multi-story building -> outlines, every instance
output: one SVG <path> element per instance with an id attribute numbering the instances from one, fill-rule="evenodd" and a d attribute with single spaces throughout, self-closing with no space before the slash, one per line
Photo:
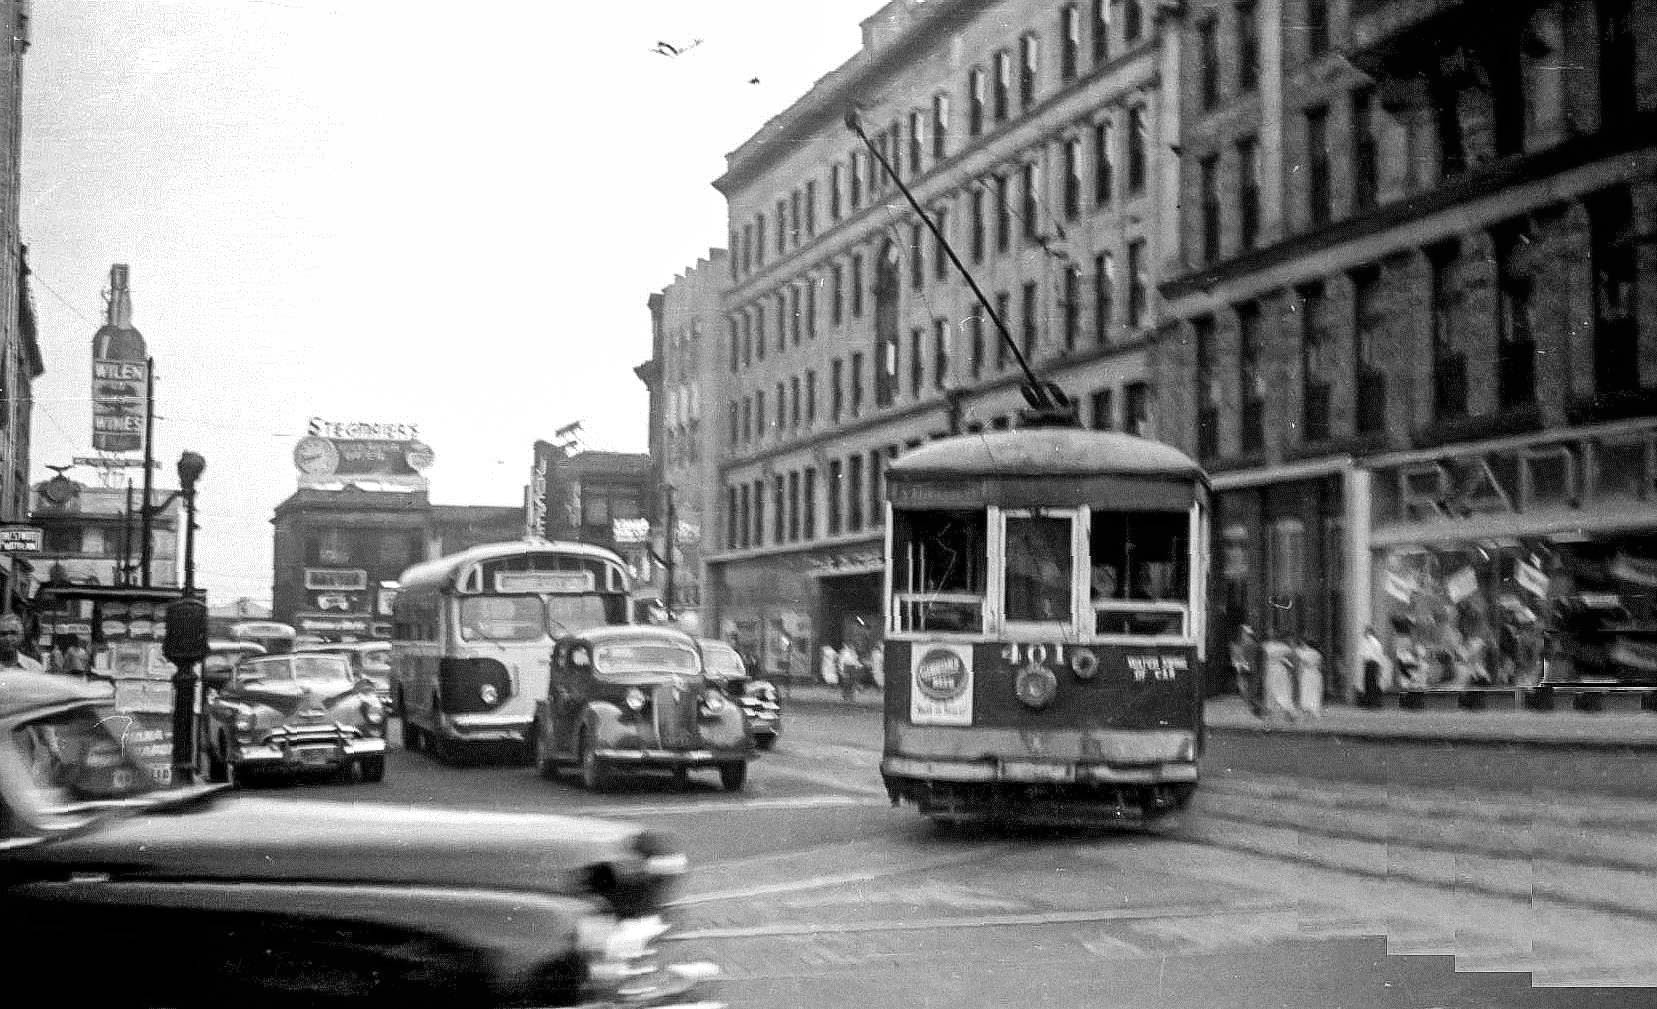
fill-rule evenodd
<path id="1" fill-rule="evenodd" d="M 1535 683 L 1546 655 L 1558 670 L 1606 676 L 1657 672 L 1657 615 L 1649 601 L 1657 573 L 1657 183 L 1657 6 L 1632 0 L 1544 0 L 1507 4 L 1389 0 L 1191 0 L 1165 36 L 1179 90 L 1180 243 L 1162 288 L 1170 318 L 1155 346 L 1160 436 L 1192 452 L 1212 471 L 1216 493 L 1215 636 L 1229 635 L 1238 624 L 1317 639 L 1347 677 L 1364 628 L 1373 627 L 1426 682 Z M 1600 607 L 1597 633 L 1571 614 Z M 1544 631 L 1576 629 L 1562 645 Z"/>
<path id="2" fill-rule="evenodd" d="M 1146 0 L 1087 0 L 1058 4 L 1029 0 L 894 0 L 863 22 L 863 49 L 730 154 L 717 187 L 729 200 L 729 260 L 716 364 L 724 373 L 709 409 L 722 443 L 717 527 L 707 528 L 708 590 L 720 633 L 762 657 L 768 673 L 803 672 L 822 645 L 867 647 L 880 631 L 884 464 L 903 448 L 954 432 L 1007 426 L 1022 404 L 1016 359 L 942 247 L 844 120 L 854 106 L 871 138 L 975 278 L 1018 347 L 1041 374 L 1069 391 L 1086 423 L 1156 435 L 1145 350 L 1162 314 L 1154 282 L 1163 260 L 1177 248 L 1176 163 L 1165 155 L 1176 122 L 1161 84 L 1175 77 L 1159 43 L 1160 5 Z"/>
<path id="3" fill-rule="evenodd" d="M 30 509 L 32 523 L 42 529 L 43 552 L 32 558 L 37 579 L 50 583 L 109 586 L 142 584 L 141 560 L 142 552 L 141 492 L 136 489 L 88 486 L 61 475 L 35 485 Z M 181 499 L 175 492 L 157 488 L 152 491 L 157 508 L 151 522 L 150 585 L 171 587 L 179 585 Z"/>
<path id="4" fill-rule="evenodd" d="M 725 250 L 715 249 L 650 299 L 653 357 L 635 371 L 650 390 L 650 454 L 656 490 L 652 525 L 659 556 L 674 548 L 671 600 L 675 617 L 689 627 L 708 627 L 702 608 L 706 571 L 703 537 L 713 528 L 719 489 L 719 428 L 704 418 L 704 396 L 722 383 L 717 334 L 723 324 L 721 299 L 728 276 Z M 659 594 L 666 602 L 668 567 L 657 564 L 653 580 Z M 669 494 L 676 524 L 669 543 L 667 520 Z"/>
<path id="5" fill-rule="evenodd" d="M 29 41 L 29 4 L 24 0 L 5 0 L 0 5 L 0 40 L 0 174 L 0 523 L 27 522 L 31 490 L 29 481 L 33 382 L 44 373 L 37 337 L 35 313 L 28 286 L 27 250 L 21 239 L 19 220 L 22 63 Z M 25 607 L 32 579 L 42 574 L 31 567 L 30 558 L 0 555 L 0 607 L 10 610 Z"/>

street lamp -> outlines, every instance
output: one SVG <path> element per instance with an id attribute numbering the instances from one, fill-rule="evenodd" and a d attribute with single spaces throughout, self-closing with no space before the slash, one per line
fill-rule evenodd
<path id="1" fill-rule="evenodd" d="M 174 782 L 180 784 L 193 783 L 195 773 L 196 695 L 197 683 L 196 664 L 209 654 L 206 603 L 196 595 L 194 580 L 194 548 L 196 484 L 205 469 L 205 460 L 199 453 L 186 451 L 176 464 L 184 506 L 185 534 L 183 597 L 169 606 L 163 655 L 177 667 L 174 677 L 172 761 Z"/>

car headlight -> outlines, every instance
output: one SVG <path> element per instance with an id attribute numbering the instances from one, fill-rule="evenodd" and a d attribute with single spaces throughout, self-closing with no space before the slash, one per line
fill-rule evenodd
<path id="1" fill-rule="evenodd" d="M 723 711 L 726 706 L 726 702 L 722 694 L 715 690 L 709 690 L 702 697 L 702 709 L 706 714 L 714 715 Z"/>
<path id="2" fill-rule="evenodd" d="M 478 691 L 480 700 L 486 705 L 493 706 L 497 704 L 499 700 L 499 692 L 497 688 L 494 684 L 486 683 L 480 686 Z"/>
<path id="3" fill-rule="evenodd" d="M 253 728 L 256 720 L 252 713 L 244 710 L 237 713 L 235 720 L 235 727 L 238 732 L 248 732 Z"/>
<path id="4" fill-rule="evenodd" d="M 628 690 L 624 698 L 624 702 L 627 708 L 632 711 L 637 712 L 643 709 L 646 702 L 646 698 L 643 692 L 637 687 L 633 687 Z"/>
<path id="5" fill-rule="evenodd" d="M 383 711 L 377 702 L 373 703 L 366 702 L 361 705 L 362 720 L 371 725 L 378 725 L 384 722 L 385 716 Z"/>

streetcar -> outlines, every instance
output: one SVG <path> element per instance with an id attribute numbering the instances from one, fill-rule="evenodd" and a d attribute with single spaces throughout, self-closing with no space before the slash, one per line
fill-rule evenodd
<path id="1" fill-rule="evenodd" d="M 1186 806 L 1195 791 L 1201 750 L 1209 491 L 1202 468 L 1174 447 L 1121 433 L 1089 430 L 1031 413 L 1032 426 L 939 439 L 893 460 L 887 472 L 885 739 L 881 771 L 889 798 L 941 821 L 987 820 L 1046 824 L 1153 823 Z"/>
<path id="2" fill-rule="evenodd" d="M 535 701 L 547 696 L 554 640 L 596 627 L 631 623 L 631 577 L 622 558 L 610 550 L 579 543 L 529 539 L 483 545 L 411 567 L 403 573 L 394 606 L 391 651 L 391 704 L 401 719 L 404 748 L 428 751 L 443 762 L 459 759 L 466 750 L 488 746 L 510 748 L 526 759 Z"/>

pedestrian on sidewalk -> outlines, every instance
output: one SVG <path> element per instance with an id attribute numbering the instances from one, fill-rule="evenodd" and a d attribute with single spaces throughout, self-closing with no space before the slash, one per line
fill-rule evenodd
<path id="1" fill-rule="evenodd" d="M 819 669 L 820 677 L 823 683 L 830 686 L 837 686 L 839 681 L 838 670 L 838 658 L 836 650 L 832 646 L 824 644 L 820 650 L 820 664 Z"/>
<path id="2" fill-rule="evenodd" d="M 862 661 L 856 650 L 848 641 L 842 648 L 838 656 L 838 674 L 843 699 L 849 701 L 854 698 L 861 673 Z"/>
<path id="3" fill-rule="evenodd" d="M 1373 626 L 1367 626 L 1360 644 L 1359 658 L 1362 687 L 1359 702 L 1362 707 L 1377 708 L 1381 706 L 1386 682 L 1389 678 L 1386 668 L 1388 661 L 1385 647 Z"/>
<path id="4" fill-rule="evenodd" d="M 1260 692 L 1260 685 L 1256 676 L 1254 665 L 1261 646 L 1252 627 L 1247 624 L 1241 624 L 1230 646 L 1230 658 L 1238 694 L 1248 706 L 1251 713 L 1257 717 L 1262 717 L 1264 713 Z"/>
<path id="5" fill-rule="evenodd" d="M 884 654 L 883 645 L 877 642 L 871 649 L 869 657 L 869 672 L 870 680 L 877 693 L 883 693 L 884 683 Z"/>
<path id="6" fill-rule="evenodd" d="M 1301 635 L 1294 650 L 1295 660 L 1295 670 L 1298 686 L 1298 707 L 1301 714 L 1314 719 L 1322 716 L 1324 681 L 1322 667 L 1323 657 L 1315 642 Z"/>
<path id="7" fill-rule="evenodd" d="M 1289 643 L 1274 634 L 1265 640 L 1261 647 L 1263 673 L 1264 715 L 1269 720 L 1280 715 L 1293 722 L 1297 714 L 1294 696 L 1294 653 Z"/>

